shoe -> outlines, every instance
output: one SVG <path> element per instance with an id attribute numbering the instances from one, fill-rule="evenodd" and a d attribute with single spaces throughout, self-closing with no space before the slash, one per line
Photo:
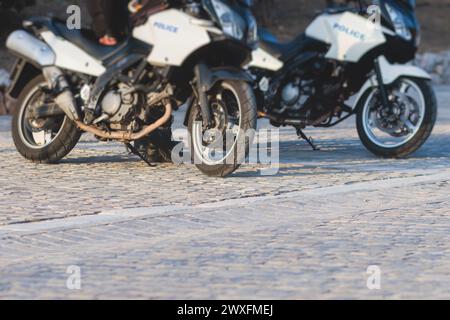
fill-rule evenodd
<path id="1" fill-rule="evenodd" d="M 106 35 L 99 39 L 99 43 L 105 46 L 116 46 L 117 44 L 117 40 L 113 37 Z"/>

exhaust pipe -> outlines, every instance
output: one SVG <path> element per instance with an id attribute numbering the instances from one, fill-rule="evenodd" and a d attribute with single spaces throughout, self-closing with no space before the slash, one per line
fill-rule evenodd
<path id="1" fill-rule="evenodd" d="M 51 66 L 55 64 L 56 60 L 56 56 L 53 50 L 45 43 L 24 30 L 18 30 L 11 33 L 7 39 L 6 46 L 11 51 L 15 54 L 40 66 L 41 67 Z"/>
<path id="2" fill-rule="evenodd" d="M 43 68 L 43 73 L 50 87 L 58 94 L 55 99 L 56 104 L 62 109 L 69 119 L 76 121 L 81 120 L 81 113 L 79 108 L 71 91 L 70 86 L 65 77 L 64 73 L 57 67 L 52 66 Z"/>
<path id="3" fill-rule="evenodd" d="M 140 131 L 135 133 L 127 131 L 112 131 L 114 132 L 99 129 L 93 126 L 87 125 L 80 121 L 75 122 L 79 129 L 84 131 L 89 132 L 101 138 L 109 140 L 117 140 L 123 142 L 128 142 L 138 140 L 148 135 L 169 121 L 172 115 L 172 107 L 170 102 L 165 104 L 165 112 L 163 116 L 153 123 L 145 127 Z"/>
<path id="4" fill-rule="evenodd" d="M 169 84 L 162 92 L 158 93 L 150 94 L 149 99 L 148 105 L 151 106 L 156 104 L 162 101 L 164 103 L 165 111 L 163 115 L 158 120 L 151 124 L 147 126 L 138 132 L 122 131 L 112 131 L 102 130 L 96 127 L 86 124 L 81 121 L 75 121 L 75 122 L 79 129 L 84 131 L 89 132 L 101 138 L 109 140 L 116 140 L 124 142 L 128 142 L 138 140 L 147 136 L 154 131 L 169 121 L 172 115 L 172 102 L 170 98 L 173 94 L 173 89 Z"/>

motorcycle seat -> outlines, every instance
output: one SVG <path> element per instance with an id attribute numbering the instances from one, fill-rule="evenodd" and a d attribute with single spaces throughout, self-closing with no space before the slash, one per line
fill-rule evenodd
<path id="1" fill-rule="evenodd" d="M 121 59 L 131 54 L 136 54 L 144 56 L 148 55 L 152 51 L 152 46 L 132 37 L 129 37 L 116 46 L 104 46 L 99 44 L 94 32 L 88 29 L 74 30 L 67 29 L 65 22 L 53 17 L 41 17 L 33 17 L 27 20 L 24 25 L 25 28 L 38 35 L 41 31 L 50 31 L 56 35 L 63 38 L 72 43 L 96 59 L 100 61 L 106 66 L 112 65 Z"/>
<path id="2" fill-rule="evenodd" d="M 96 59 L 100 61 L 106 60 L 113 55 L 122 48 L 127 45 L 127 39 L 119 43 L 115 46 L 105 46 L 100 44 L 95 34 L 92 30 L 88 29 L 74 29 L 72 30 L 67 28 L 66 24 L 59 21 L 53 21 L 53 24 L 58 33 L 58 34 L 78 47 L 83 50 Z"/>
<path id="3" fill-rule="evenodd" d="M 291 41 L 284 43 L 279 41 L 276 37 L 266 30 L 262 30 L 259 34 L 259 46 L 270 54 L 279 59 L 285 62 L 301 52 L 308 49 L 313 42 L 315 42 L 313 39 L 309 38 L 303 33 L 299 35 Z"/>

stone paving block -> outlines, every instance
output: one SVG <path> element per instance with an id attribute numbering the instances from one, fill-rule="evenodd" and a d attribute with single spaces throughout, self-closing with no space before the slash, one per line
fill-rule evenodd
<path id="1" fill-rule="evenodd" d="M 443 110 L 433 135 L 420 151 L 408 159 L 398 160 L 377 159 L 361 146 L 352 123 L 327 130 L 314 128 L 310 132 L 322 147 L 322 151 L 313 152 L 288 129 L 281 129 L 281 169 L 275 176 L 260 176 L 260 165 L 245 165 L 232 177 L 225 179 L 211 179 L 202 175 L 192 166 L 163 165 L 152 169 L 124 152 L 123 145 L 99 143 L 86 135 L 70 156 L 55 166 L 30 164 L 18 155 L 0 125 L 0 298 L 95 298 L 138 298 L 247 299 L 378 298 L 397 299 L 450 298 L 450 221 L 448 217 L 450 182 L 445 178 L 416 183 L 414 179 L 443 176 L 450 172 L 450 110 Z M 367 268 L 370 264 L 380 266 L 382 273 L 382 290 L 372 291 L 366 288 Z M 67 268 L 75 264 L 82 269 L 82 291 L 73 291 L 66 288 Z M 49 227 L 25 232 L 11 230 L 24 224 L 34 227 L 41 220 Z M 72 217 L 80 217 L 85 223 L 80 225 L 68 223 Z M 450 93 L 439 93 L 440 103 L 450 99 Z M 400 178 L 407 182 L 403 185 L 394 185 Z"/>

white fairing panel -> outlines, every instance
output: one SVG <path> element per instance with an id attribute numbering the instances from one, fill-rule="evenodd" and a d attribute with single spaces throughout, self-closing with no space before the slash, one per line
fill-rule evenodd
<path id="1" fill-rule="evenodd" d="M 101 62 L 92 57 L 88 54 L 70 42 L 56 35 L 49 31 L 44 31 L 41 35 L 45 41 L 52 49 L 55 53 L 56 57 L 55 66 L 65 69 L 97 77 L 104 73 L 105 69 Z"/>
<path id="2" fill-rule="evenodd" d="M 258 48 L 252 52 L 252 60 L 248 66 L 246 67 L 254 67 L 272 71 L 276 71 L 280 70 L 283 66 L 283 62 L 282 62 L 268 53 L 262 49 Z"/>
<path id="3" fill-rule="evenodd" d="M 394 64 L 390 64 L 384 56 L 380 56 L 379 59 L 380 68 L 384 84 L 387 85 L 391 84 L 401 77 L 411 77 L 424 79 L 431 80 L 431 76 L 424 70 L 412 65 Z M 355 101 L 353 107 L 356 107 L 359 101 L 366 91 L 371 88 L 378 85 L 375 75 L 366 81 L 358 93 Z"/>
<path id="4" fill-rule="evenodd" d="M 388 60 L 383 56 L 379 56 L 379 62 L 384 84 L 390 84 L 399 78 L 403 76 L 413 77 L 431 80 L 431 76 L 427 72 L 422 69 L 412 65 L 398 64 L 390 64 Z"/>
<path id="5" fill-rule="evenodd" d="M 348 12 L 340 14 L 325 14 L 318 16 L 306 30 L 306 36 L 325 42 L 331 46 L 326 56 L 328 58 L 342 61 L 357 62 L 370 50 L 386 42 L 386 39 L 381 29 L 381 27 L 367 19 L 353 13 Z"/>
<path id="6" fill-rule="evenodd" d="M 198 20 L 176 9 L 170 9 L 150 16 L 146 23 L 135 28 L 132 33 L 134 37 L 153 46 L 152 52 L 148 58 L 149 63 L 156 65 L 167 65 L 180 66 L 184 62 L 186 58 L 196 50 L 211 42 L 206 27 L 194 22 Z"/>

